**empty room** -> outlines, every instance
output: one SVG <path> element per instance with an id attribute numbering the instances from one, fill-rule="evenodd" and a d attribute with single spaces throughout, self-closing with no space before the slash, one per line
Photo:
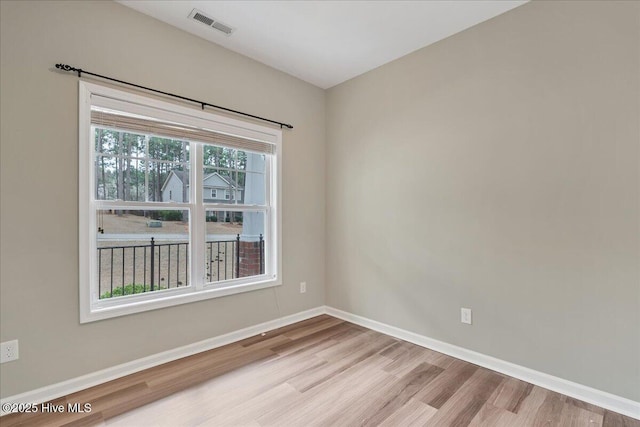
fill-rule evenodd
<path id="1" fill-rule="evenodd" d="M 640 426 L 640 1 L 583 0 L 302 1 L 0 0 L 0 426 L 437 426 Z"/>

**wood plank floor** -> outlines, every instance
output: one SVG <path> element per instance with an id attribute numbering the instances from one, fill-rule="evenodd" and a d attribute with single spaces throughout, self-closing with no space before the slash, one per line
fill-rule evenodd
<path id="1" fill-rule="evenodd" d="M 229 345 L 172 362 L 58 399 L 53 404 L 92 403 L 92 412 L 82 414 L 10 414 L 0 419 L 2 427 L 25 425 L 181 426 L 489 426 L 601 426 L 640 427 L 638 421 L 460 360 L 327 316 L 323 315 Z"/>

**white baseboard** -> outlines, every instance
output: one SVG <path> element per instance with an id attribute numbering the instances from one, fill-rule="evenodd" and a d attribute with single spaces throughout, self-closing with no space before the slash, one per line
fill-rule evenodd
<path id="1" fill-rule="evenodd" d="M 229 333 L 129 362 L 82 376 L 2 399 L 0 403 L 42 403 L 152 367 L 228 344 L 271 330 L 323 314 L 327 314 L 350 322 L 451 356 L 513 377 L 533 384 L 607 409 L 640 420 L 640 402 L 635 401 L 589 387 L 470 350 L 421 335 L 328 306 L 322 306 L 276 319 Z M 3 410 L 0 415 L 6 415 Z"/>
<path id="2" fill-rule="evenodd" d="M 146 369 L 172 361 L 198 353 L 226 345 L 258 334 L 326 313 L 325 308 L 322 306 L 301 312 L 286 316 L 198 342 L 159 353 L 68 380 L 16 395 L 1 399 L 0 403 L 4 409 L 5 404 L 22 403 L 31 403 L 36 404 L 48 401 L 131 374 Z M 6 412 L 2 410 L 0 414 L 5 416 Z"/>
<path id="3" fill-rule="evenodd" d="M 326 314 L 336 317 L 341 319 L 423 347 L 431 349 L 471 363 L 487 368 L 536 385 L 607 409 L 640 420 L 640 403 L 629 399 L 560 378 L 454 345 L 408 331 L 357 315 L 326 306 Z"/>

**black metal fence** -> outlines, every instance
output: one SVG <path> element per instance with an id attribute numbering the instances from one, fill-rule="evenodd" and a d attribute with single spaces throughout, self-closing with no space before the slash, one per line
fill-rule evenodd
<path id="1" fill-rule="evenodd" d="M 206 242 L 206 277 L 209 282 L 231 279 L 239 277 L 239 267 L 240 263 L 239 254 L 239 234 L 235 240 L 227 241 L 212 241 Z"/>
<path id="2" fill-rule="evenodd" d="M 189 284 L 189 242 L 158 243 L 152 237 L 149 244 L 103 247 L 97 248 L 99 295 L 100 299 L 186 286 Z M 240 277 L 240 236 L 238 233 L 235 240 L 206 241 L 206 280 L 210 282 L 232 279 Z M 260 234 L 260 274 L 264 273 L 264 240 Z"/>

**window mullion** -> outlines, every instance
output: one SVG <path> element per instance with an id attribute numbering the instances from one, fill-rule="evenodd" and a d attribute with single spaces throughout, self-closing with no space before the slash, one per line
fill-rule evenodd
<path id="1" fill-rule="evenodd" d="M 160 210 L 175 210 L 188 209 L 191 207 L 191 203 L 165 202 L 143 202 L 115 200 L 96 200 L 94 203 L 97 209 L 121 209 L 125 210 L 130 209 L 149 210 L 147 211 Z"/>
<path id="2" fill-rule="evenodd" d="M 95 255 L 97 246 L 97 229 L 98 227 L 96 215 L 98 209 L 96 205 L 96 183 L 96 164 L 95 139 L 94 128 L 90 126 L 89 140 L 92 142 L 81 151 L 87 150 L 88 157 L 88 161 L 86 165 L 89 169 L 88 178 L 89 178 L 87 187 L 88 191 L 86 198 L 88 202 L 87 218 L 80 217 L 80 221 L 87 220 L 89 224 L 87 228 L 89 240 L 89 252 Z M 90 256 L 89 270 L 90 272 L 89 291 L 90 305 L 99 298 L 99 284 L 95 279 L 97 276 L 97 261 L 95 256 Z M 81 176 L 85 174 L 80 170 Z"/>
<path id="3" fill-rule="evenodd" d="M 276 242 L 273 218 L 273 207 L 275 204 L 273 189 L 273 183 L 274 181 L 272 173 L 272 157 L 267 157 L 265 164 L 265 179 L 269 181 L 266 184 L 266 189 L 265 200 L 267 201 L 268 207 L 265 213 L 265 217 L 266 221 L 265 226 L 265 237 L 269 248 L 265 251 L 269 254 L 265 263 L 265 273 L 273 276 L 277 269 L 273 262 L 277 258 L 276 249 Z"/>
<path id="4" fill-rule="evenodd" d="M 266 205 L 249 205 L 237 204 L 215 203 L 203 203 L 204 208 L 211 210 L 230 211 L 234 210 L 243 211 L 259 211 L 267 209 L 270 206 Z"/>
<path id="5" fill-rule="evenodd" d="M 202 165 L 203 153 L 203 148 L 202 144 L 194 143 L 191 156 L 190 175 L 191 179 L 190 192 L 193 219 L 191 226 L 191 261 L 190 263 L 192 283 L 196 290 L 201 290 L 205 282 L 204 260 L 205 234 L 205 213 L 203 205 L 203 186 L 202 184 L 204 176 Z"/>
<path id="6" fill-rule="evenodd" d="M 150 139 L 149 135 L 145 135 L 145 143 L 144 141 L 145 149 L 145 161 L 144 159 L 145 166 L 144 170 L 145 186 L 145 202 L 149 202 L 149 169 L 151 164 L 149 160 L 149 147 Z"/>

